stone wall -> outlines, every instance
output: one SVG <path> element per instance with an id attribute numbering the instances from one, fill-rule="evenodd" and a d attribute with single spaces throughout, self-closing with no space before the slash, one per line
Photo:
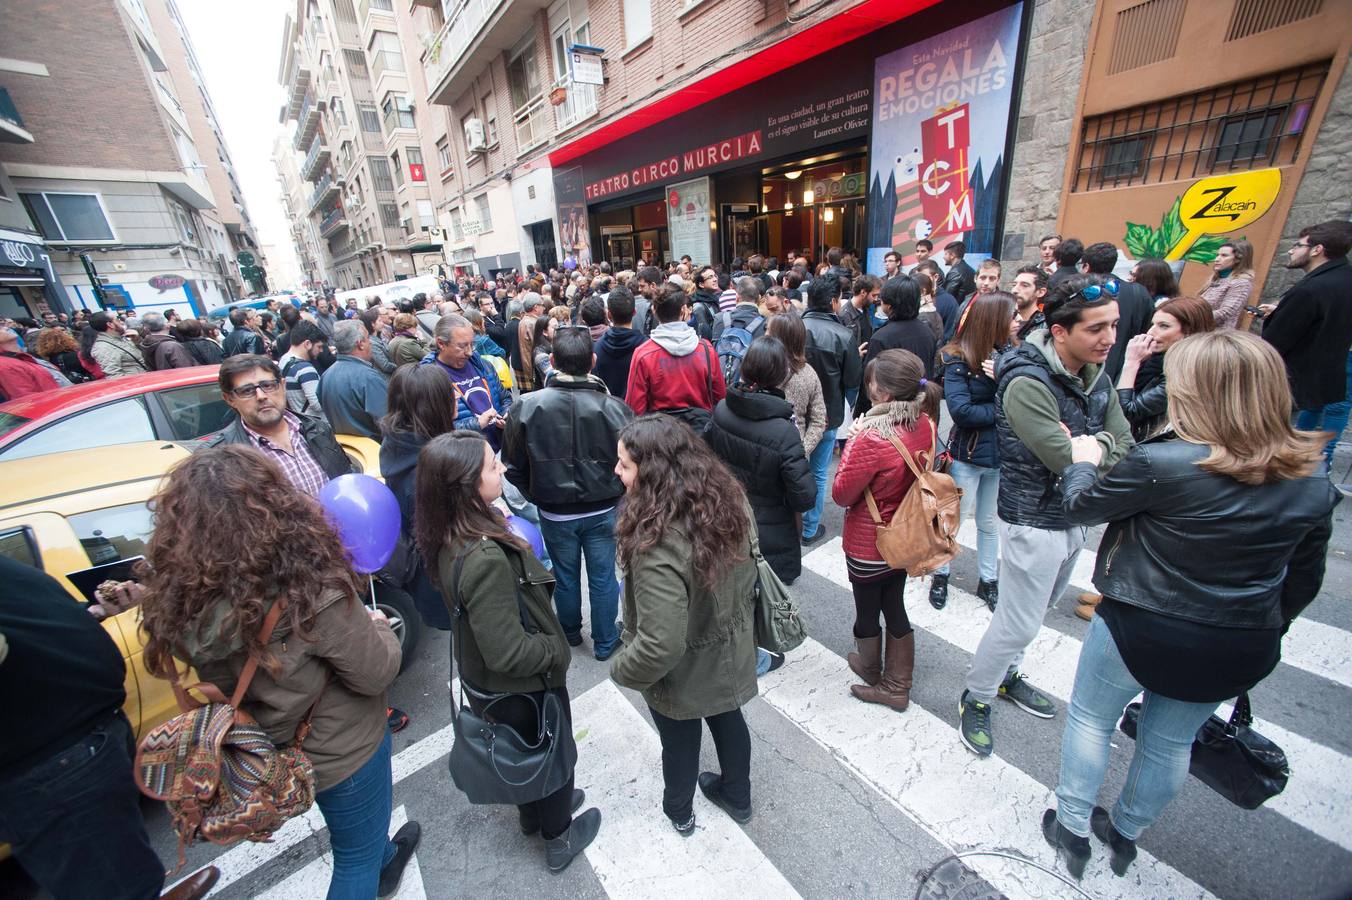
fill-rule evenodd
<path id="1" fill-rule="evenodd" d="M 1076 120 L 1075 114 L 1095 4 L 1076 0 L 1036 0 L 1023 85 L 1001 255 L 1007 262 L 1036 260 L 1038 241 L 1043 235 L 1054 232 L 1059 211 L 1064 172 Z"/>
<path id="2" fill-rule="evenodd" d="M 1328 111 L 1320 127 L 1310 159 L 1302 178 L 1282 233 L 1282 239 L 1275 251 L 1262 293 L 1264 302 L 1275 301 L 1304 275 L 1301 270 L 1285 268 L 1286 251 L 1297 238 L 1301 228 L 1326 220 L 1352 218 L 1352 86 L 1352 64 L 1344 70 Z"/>

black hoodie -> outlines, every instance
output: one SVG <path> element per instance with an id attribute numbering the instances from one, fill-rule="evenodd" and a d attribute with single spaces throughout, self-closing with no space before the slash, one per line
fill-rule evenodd
<path id="1" fill-rule="evenodd" d="M 428 441 L 412 432 L 392 430 L 384 435 L 379 454 L 380 473 L 389 489 L 394 493 L 400 509 L 403 537 L 412 542 L 416 483 L 416 467 L 420 451 Z M 427 577 L 422 558 L 418 555 L 415 575 L 410 584 L 406 586 L 427 626 L 450 631 L 452 624 L 449 613 L 439 592 Z"/>
<path id="2" fill-rule="evenodd" d="M 631 358 L 636 348 L 647 340 L 647 337 L 631 328 L 610 327 L 595 343 L 594 350 L 596 357 L 593 372 L 605 382 L 612 396 L 622 399 L 626 397 Z"/>

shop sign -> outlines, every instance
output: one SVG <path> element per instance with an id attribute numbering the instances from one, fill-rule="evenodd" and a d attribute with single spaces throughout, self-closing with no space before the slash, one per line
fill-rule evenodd
<path id="1" fill-rule="evenodd" d="M 602 55 L 603 51 L 599 48 L 583 47 L 576 45 L 569 48 L 569 61 L 572 81 L 577 84 L 603 85 L 604 81 Z"/>
<path id="2" fill-rule="evenodd" d="M 461 223 L 461 231 L 466 236 L 475 236 L 480 234 L 484 231 L 482 222 L 478 220 L 468 219 L 463 219 Z"/>
<path id="3" fill-rule="evenodd" d="M 164 293 L 168 291 L 182 287 L 185 283 L 185 279 L 183 276 L 171 274 L 152 276 L 148 281 L 151 287 L 156 288 L 159 293 Z"/>
<path id="4" fill-rule="evenodd" d="M 925 237 L 938 246 L 957 239 L 966 242 L 969 262 L 991 255 L 995 249 L 999 201 L 1006 175 L 1003 155 L 1008 132 L 1022 7 L 1020 3 L 878 57 L 875 62 L 873 123 L 869 199 L 870 213 L 868 271 L 881 271 L 884 254 L 895 248 L 907 263 L 913 261 L 915 241 Z"/>
<path id="5" fill-rule="evenodd" d="M 690 149 L 662 159 L 647 162 L 628 170 L 620 171 L 587 184 L 585 189 L 587 201 L 592 201 L 606 196 L 657 183 L 705 169 L 759 155 L 763 148 L 763 131 L 757 130 Z"/>
<path id="6" fill-rule="evenodd" d="M 37 259 L 38 255 L 33 245 L 25 242 L 7 241 L 0 241 L 0 253 L 13 265 L 19 267 L 38 267 Z"/>
<path id="7" fill-rule="evenodd" d="M 860 172 L 816 179 L 811 186 L 814 196 L 814 201 L 818 203 L 827 202 L 862 196 L 865 190 L 865 176 Z"/>
<path id="8" fill-rule="evenodd" d="M 710 197 L 710 179 L 707 176 L 667 186 L 667 218 L 671 257 L 676 258 L 689 254 L 696 265 L 706 264 L 711 260 Z"/>

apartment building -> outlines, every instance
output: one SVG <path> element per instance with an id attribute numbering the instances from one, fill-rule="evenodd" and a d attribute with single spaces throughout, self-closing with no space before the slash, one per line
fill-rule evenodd
<path id="1" fill-rule="evenodd" d="M 336 283 L 331 269 L 325 241 L 320 235 L 318 222 L 310 214 L 314 186 L 301 177 L 299 166 L 301 161 L 292 148 L 292 136 L 284 132 L 278 134 L 273 144 L 272 158 L 276 169 L 281 202 L 289 224 L 289 237 L 294 247 L 297 263 L 300 270 L 296 286 L 318 290 L 328 283 Z"/>
<path id="2" fill-rule="evenodd" d="M 970 257 L 1029 258 L 1042 234 L 1058 232 L 1117 243 L 1130 258 L 1166 254 L 1192 290 L 1207 276 L 1206 256 L 1225 235 L 1253 240 L 1269 297 L 1285 282 L 1272 261 L 1301 224 L 1352 213 L 1344 190 L 1352 159 L 1352 87 L 1344 75 L 1352 34 L 1339 20 L 1347 5 L 1323 0 L 1038 0 L 410 0 L 407 12 L 422 46 L 419 57 L 428 98 L 443 114 L 425 129 L 446 178 L 438 208 L 453 263 L 482 271 L 594 259 L 727 261 L 752 251 L 821 258 L 830 245 L 853 249 L 875 273 L 889 248 L 910 256 L 918 239 L 965 241 Z M 1197 198 L 1216 188 L 1254 195 L 1245 220 L 1207 218 Z"/>
<path id="3" fill-rule="evenodd" d="M 279 79 L 287 93 L 281 121 L 295 122 L 291 150 L 300 157 L 299 176 L 314 187 L 303 215 L 316 221 L 323 258 L 315 267 L 328 273 L 325 286 L 347 289 L 410 277 L 442 262 L 442 244 L 429 238 L 437 221 L 416 114 L 415 101 L 391 0 L 298 0 L 294 14 L 287 20 Z"/>
<path id="4" fill-rule="evenodd" d="M 0 168 L 5 169 L 5 198 L 19 205 L 42 244 L 15 251 L 23 259 L 45 257 L 51 273 L 39 284 L 0 285 L 0 306 L 33 312 L 107 306 L 190 310 L 200 314 L 239 295 L 243 287 L 233 262 L 238 247 L 257 247 L 241 193 L 226 193 L 235 176 L 185 29 L 170 0 L 77 0 L 28 4 L 7 19 L 0 33 L 0 57 L 9 61 L 3 78 L 14 112 L 33 141 L 0 143 Z M 19 218 L 12 206 L 6 222 Z"/>

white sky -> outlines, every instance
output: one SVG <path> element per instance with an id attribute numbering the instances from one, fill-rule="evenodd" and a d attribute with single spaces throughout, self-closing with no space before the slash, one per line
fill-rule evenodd
<path id="1" fill-rule="evenodd" d="M 243 190 L 246 205 L 258 231 L 260 244 L 273 245 L 274 254 L 283 258 L 269 260 L 269 286 L 273 289 L 296 286 L 281 283 L 283 273 L 299 271 L 271 155 L 274 138 L 283 129 L 277 118 L 283 99 L 283 89 L 277 81 L 285 16 L 294 5 L 286 0 L 177 0 L 187 27 Z"/>

